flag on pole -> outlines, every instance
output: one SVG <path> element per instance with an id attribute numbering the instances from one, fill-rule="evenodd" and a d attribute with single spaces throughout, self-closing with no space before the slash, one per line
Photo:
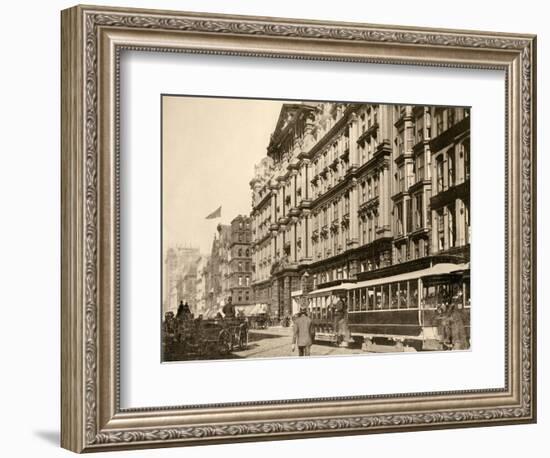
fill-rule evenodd
<path id="1" fill-rule="evenodd" d="M 220 206 L 213 212 L 208 215 L 205 219 L 211 219 L 220 218 L 221 216 L 221 209 L 222 207 Z"/>

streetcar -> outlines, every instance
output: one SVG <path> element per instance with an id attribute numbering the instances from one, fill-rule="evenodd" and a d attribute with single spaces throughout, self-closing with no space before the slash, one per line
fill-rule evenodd
<path id="1" fill-rule="evenodd" d="M 463 323 L 465 336 L 460 346 L 455 342 L 454 348 L 468 348 L 470 336 L 470 270 L 469 263 L 440 262 L 418 269 L 403 270 L 403 265 L 386 268 L 360 275 L 358 280 L 337 282 L 308 293 L 308 309 L 314 323 L 315 339 L 333 342 L 336 338 L 334 334 L 332 310 L 339 297 L 343 295 L 347 298 L 347 312 L 349 329 L 354 340 L 362 340 L 364 349 L 372 351 L 381 348 L 391 351 L 401 350 L 405 351 L 436 350 L 452 348 L 452 342 L 445 342 L 441 322 L 445 312 L 451 310 Z"/>

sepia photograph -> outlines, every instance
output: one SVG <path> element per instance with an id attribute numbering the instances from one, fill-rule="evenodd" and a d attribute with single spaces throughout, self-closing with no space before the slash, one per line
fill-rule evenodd
<path id="1" fill-rule="evenodd" d="M 257 358 L 359 355 L 392 352 L 459 351 L 470 350 L 470 107 L 403 105 L 363 102 L 232 98 L 162 94 L 161 99 L 162 155 L 161 326 L 163 362 Z"/>

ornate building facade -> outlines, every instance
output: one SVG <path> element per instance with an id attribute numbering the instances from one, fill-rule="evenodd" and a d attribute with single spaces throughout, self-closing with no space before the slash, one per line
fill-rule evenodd
<path id="1" fill-rule="evenodd" d="M 354 280 L 362 273 L 438 254 L 455 255 L 469 260 L 469 110 L 464 108 L 430 107 L 348 103 L 284 103 L 267 149 L 267 155 L 256 167 L 250 184 L 252 191 L 252 237 L 254 272 L 252 282 L 256 302 L 267 303 L 275 316 L 292 313 L 292 293 L 301 289 L 303 293 L 335 281 Z"/>
<path id="2" fill-rule="evenodd" d="M 198 274 L 201 278 L 197 278 L 197 285 L 204 285 L 204 313 L 215 314 L 221 309 L 230 296 L 236 308 L 245 311 L 250 306 L 254 304 L 254 299 L 251 285 L 252 275 L 251 220 L 248 215 L 238 215 L 227 225 L 221 224 L 217 225 L 217 233 L 213 240 L 211 252 L 202 266 L 197 269 Z"/>
<path id="3" fill-rule="evenodd" d="M 249 216 L 239 215 L 231 221 L 231 228 L 228 265 L 228 296 L 232 296 L 232 301 L 237 310 L 243 310 L 246 314 L 246 309 L 254 304 L 251 285 L 252 271 L 251 238 L 251 220 Z"/>

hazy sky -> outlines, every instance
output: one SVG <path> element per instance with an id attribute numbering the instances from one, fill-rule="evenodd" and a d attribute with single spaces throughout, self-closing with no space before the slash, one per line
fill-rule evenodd
<path id="1" fill-rule="evenodd" d="M 249 183 L 253 176 L 254 166 L 266 153 L 269 137 L 275 126 L 282 103 L 277 101 L 165 96 L 163 102 L 163 245 L 186 244 L 199 247 L 202 254 L 209 254 L 217 223 L 228 224 L 237 214 L 249 214 L 251 207 L 251 192 Z M 206 216 L 222 205 L 222 219 L 205 220 Z"/>

